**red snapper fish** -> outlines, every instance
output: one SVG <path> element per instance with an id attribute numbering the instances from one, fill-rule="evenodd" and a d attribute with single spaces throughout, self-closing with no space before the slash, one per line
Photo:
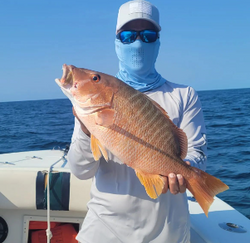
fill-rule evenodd
<path id="1" fill-rule="evenodd" d="M 63 67 L 63 74 L 61 79 L 56 79 L 56 83 L 60 86 L 65 95 L 70 99 L 74 107 L 76 113 L 79 119 L 91 133 L 91 149 L 95 160 L 99 160 L 102 155 L 108 161 L 107 149 L 116 156 L 125 164 L 134 169 L 137 176 L 150 198 L 155 199 L 161 195 L 164 184 L 161 176 L 168 176 L 169 173 L 182 174 L 186 181 L 187 189 L 194 195 L 207 217 L 209 208 L 213 201 L 215 195 L 228 189 L 227 185 L 217 178 L 197 168 L 188 165 L 182 160 L 186 157 L 188 144 L 186 134 L 171 121 L 166 111 L 154 101 L 144 94 L 134 89 L 115 77 L 102 73 L 64 64 Z"/>

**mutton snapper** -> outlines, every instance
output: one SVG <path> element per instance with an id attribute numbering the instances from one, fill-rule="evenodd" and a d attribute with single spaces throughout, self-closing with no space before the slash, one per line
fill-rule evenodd
<path id="1" fill-rule="evenodd" d="M 102 73 L 64 64 L 63 67 L 63 74 L 61 79 L 56 79 L 56 82 L 61 88 L 64 93 L 71 101 L 78 117 L 81 121 L 91 133 L 91 149 L 95 160 L 97 160 L 103 155 L 107 162 L 108 160 L 107 150 L 111 151 L 117 157 L 128 166 L 133 168 L 136 174 L 149 196 L 154 199 L 161 195 L 164 184 L 162 176 L 168 176 L 169 173 L 182 174 L 186 181 L 187 187 L 194 196 L 207 216 L 209 208 L 213 201 L 213 197 L 217 194 L 228 189 L 228 186 L 217 178 L 197 168 L 188 165 L 182 160 L 186 157 L 188 144 L 186 134 L 173 123 L 168 116 L 167 112 L 147 96 L 114 77 Z"/>

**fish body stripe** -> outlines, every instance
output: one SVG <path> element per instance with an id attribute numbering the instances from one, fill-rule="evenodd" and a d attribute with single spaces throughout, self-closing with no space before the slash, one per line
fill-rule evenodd
<path id="1" fill-rule="evenodd" d="M 166 117 L 155 105 L 142 94 L 138 92 L 134 92 L 128 93 L 126 89 L 123 89 L 120 96 L 120 94 L 114 97 L 113 104 L 114 108 L 117 112 L 114 123 L 106 132 L 104 136 L 106 137 L 105 142 L 115 150 L 126 164 L 132 167 L 154 167 L 158 168 L 165 167 L 164 165 L 159 165 L 165 160 L 178 160 L 171 151 L 167 150 L 169 142 L 171 143 L 172 136 L 170 124 L 166 123 Z M 127 109 L 128 105 L 133 106 Z M 107 141 L 109 139 L 114 142 Z M 153 164 L 152 161 L 156 161 Z"/>

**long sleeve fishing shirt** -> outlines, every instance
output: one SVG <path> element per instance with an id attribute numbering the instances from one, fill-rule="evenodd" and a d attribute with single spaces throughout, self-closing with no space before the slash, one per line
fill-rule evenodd
<path id="1" fill-rule="evenodd" d="M 169 243 L 186 243 L 190 242 L 190 223 L 186 193 L 174 195 L 169 192 L 161 195 L 156 199 L 149 198 L 136 175 L 134 170 L 123 163 L 117 158 L 109 152 L 109 160 L 107 163 L 103 157 L 97 161 L 94 160 L 90 147 L 90 139 L 81 129 L 79 121 L 75 118 L 75 126 L 71 144 L 68 156 L 68 160 L 72 173 L 80 179 L 86 179 L 93 178 L 91 190 L 91 199 L 88 204 L 88 212 L 76 240 L 83 243 L 129 243 L 133 242 L 140 243 L 160 243 L 164 242 Z M 172 83 L 168 82 L 158 88 L 145 93 L 151 98 L 161 105 L 167 112 L 173 123 L 182 129 L 186 134 L 188 138 L 188 153 L 185 160 L 189 161 L 191 165 L 199 168 L 205 171 L 206 163 L 206 132 L 201 104 L 197 94 L 193 88 Z"/>

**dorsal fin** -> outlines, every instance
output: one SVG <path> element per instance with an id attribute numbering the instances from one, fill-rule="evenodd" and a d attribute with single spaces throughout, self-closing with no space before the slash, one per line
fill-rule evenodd
<path id="1" fill-rule="evenodd" d="M 175 132 L 179 140 L 179 141 L 181 152 L 180 156 L 183 161 L 187 155 L 188 149 L 188 140 L 186 135 L 184 131 L 176 126 L 173 122 L 172 124 L 174 125 Z"/>

